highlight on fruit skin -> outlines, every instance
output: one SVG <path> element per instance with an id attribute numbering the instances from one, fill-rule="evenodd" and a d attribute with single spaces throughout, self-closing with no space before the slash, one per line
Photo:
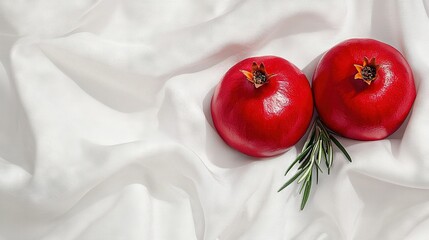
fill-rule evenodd
<path id="1" fill-rule="evenodd" d="M 242 153 L 260 159 L 277 155 L 286 151 L 297 142 L 305 133 L 311 120 L 313 112 L 313 100 L 309 82 L 305 75 L 294 65 L 285 59 L 274 56 L 259 56 L 245 59 L 237 63 L 227 71 L 215 89 L 211 102 L 211 113 L 215 129 L 226 144 Z"/>

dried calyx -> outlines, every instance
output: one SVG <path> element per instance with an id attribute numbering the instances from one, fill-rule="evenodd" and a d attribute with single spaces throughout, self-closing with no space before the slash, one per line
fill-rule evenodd
<path id="1" fill-rule="evenodd" d="M 276 74 L 268 74 L 266 71 L 264 64 L 262 63 L 259 65 L 255 62 L 252 63 L 252 68 L 251 72 L 244 70 L 240 70 L 246 77 L 247 80 L 254 84 L 255 88 L 259 88 L 260 87 L 269 81 L 269 79 L 275 75 Z"/>
<path id="2" fill-rule="evenodd" d="M 375 59 L 376 58 L 372 58 L 369 61 L 367 57 L 364 57 L 363 63 L 362 65 L 354 64 L 355 68 L 356 68 L 357 72 L 354 77 L 356 79 L 361 79 L 366 83 L 369 85 L 377 78 L 377 72 L 380 66 L 376 64 Z"/>

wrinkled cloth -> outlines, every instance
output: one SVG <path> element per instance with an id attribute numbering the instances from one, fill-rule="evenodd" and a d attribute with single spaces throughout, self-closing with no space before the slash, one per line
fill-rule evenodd
<path id="1" fill-rule="evenodd" d="M 122 239 L 169 240 L 285 240 L 290 239 L 317 240 L 427 239 L 429 232 L 429 41 L 429 0 L 323 0 L 285 1 L 229 0 L 188 0 L 180 1 L 138 0 L 12 1 L 2 0 L 0 7 L 0 240 L 72 240 Z M 300 212 L 299 186 L 295 184 L 278 193 L 278 189 L 288 178 L 282 175 L 302 147 L 304 138 L 284 154 L 259 161 L 233 150 L 222 141 L 213 126 L 210 114 L 210 101 L 215 87 L 225 72 L 238 61 L 251 56 L 274 55 L 287 59 L 303 70 L 310 81 L 318 61 L 323 53 L 339 42 L 356 37 L 377 39 L 395 47 L 406 57 L 414 72 L 417 95 L 412 111 L 400 129 L 387 139 L 368 142 L 339 138 L 354 160 L 349 164 L 337 149 L 331 174 L 320 175 L 318 186 L 313 188 L 306 208 Z"/>

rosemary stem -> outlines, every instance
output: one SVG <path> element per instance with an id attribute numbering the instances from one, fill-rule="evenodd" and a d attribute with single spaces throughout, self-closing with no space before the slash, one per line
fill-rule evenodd
<path id="1" fill-rule="evenodd" d="M 339 149 L 350 162 L 353 161 L 342 144 L 333 136 L 334 133 L 328 129 L 318 117 L 317 117 L 312 124 L 305 143 L 300 153 L 286 171 L 285 176 L 292 169 L 295 164 L 298 164 L 298 170 L 278 191 L 282 190 L 288 186 L 297 179 L 297 184 L 302 184 L 299 191 L 299 194 L 303 193 L 300 210 L 303 210 L 309 198 L 312 184 L 312 177 L 314 170 L 316 173 L 316 183 L 318 183 L 319 170 L 322 174 L 321 164 L 322 158 L 324 158 L 328 174 L 328 176 L 333 165 L 333 156 L 334 154 L 332 142 Z"/>

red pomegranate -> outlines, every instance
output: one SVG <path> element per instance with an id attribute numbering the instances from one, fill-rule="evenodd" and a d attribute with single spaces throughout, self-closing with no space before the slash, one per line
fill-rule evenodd
<path id="1" fill-rule="evenodd" d="M 400 52 L 391 46 L 373 39 L 351 39 L 340 43 L 329 50 L 321 59 L 315 71 L 313 78 L 313 91 L 316 108 L 321 119 L 326 126 L 335 132 L 345 137 L 360 140 L 372 140 L 383 139 L 397 130 L 406 118 L 413 104 L 416 94 L 412 71 L 409 65 Z"/>
<path id="2" fill-rule="evenodd" d="M 301 138 L 305 132 L 311 120 L 313 109 L 312 93 L 306 76 L 295 66 L 285 59 L 273 56 L 264 56 L 248 58 L 239 62 L 228 70 L 216 88 L 211 103 L 211 112 L 214 125 L 222 139 L 230 146 L 245 154 L 256 157 L 267 157 L 277 155 L 284 152 Z"/>

